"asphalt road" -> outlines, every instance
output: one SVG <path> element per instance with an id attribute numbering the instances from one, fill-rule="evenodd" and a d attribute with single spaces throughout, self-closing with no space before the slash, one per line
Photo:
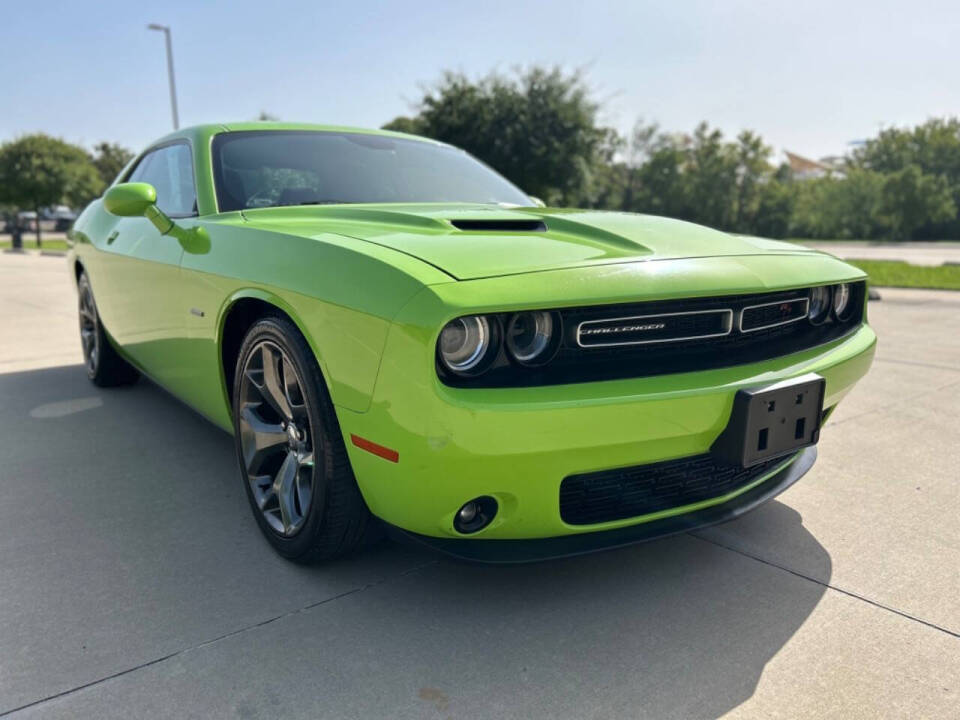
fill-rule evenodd
<path id="1" fill-rule="evenodd" d="M 0 712 L 18 718 L 240 717 L 302 718 L 498 718 L 959 717 L 960 695 L 960 294 L 886 290 L 869 311 L 882 340 L 874 369 L 832 417 L 822 435 L 819 460 L 813 471 L 785 494 L 742 519 L 713 529 L 585 558 L 509 568 L 461 565 L 385 542 L 348 561 L 315 568 L 296 567 L 277 558 L 260 537 L 236 477 L 231 439 L 147 381 L 123 390 L 101 391 L 88 384 L 80 367 L 71 286 L 62 258 L 0 254 Z"/>

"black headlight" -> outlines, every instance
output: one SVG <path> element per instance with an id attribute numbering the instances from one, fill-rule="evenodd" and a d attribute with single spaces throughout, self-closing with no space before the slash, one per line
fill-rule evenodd
<path id="1" fill-rule="evenodd" d="M 835 315 L 839 321 L 844 322 L 850 318 L 852 311 L 854 307 L 852 286 L 846 282 L 833 287 L 833 307 Z"/>
<path id="2" fill-rule="evenodd" d="M 831 307 L 831 288 L 827 286 L 821 286 L 810 289 L 808 317 L 811 323 L 815 325 L 822 324 L 828 317 Z"/>
<path id="3" fill-rule="evenodd" d="M 557 351 L 561 337 L 561 323 L 557 314 L 543 311 L 517 313 L 511 316 L 507 324 L 505 342 L 507 350 L 513 360 L 522 365 L 531 366 L 538 366 L 549 362 Z"/>
<path id="4" fill-rule="evenodd" d="M 438 354 L 445 368 L 458 375 L 474 375 L 482 373 L 489 365 L 499 352 L 499 325 L 496 319 L 481 315 L 474 315 L 454 319 L 442 329 L 438 343 Z"/>

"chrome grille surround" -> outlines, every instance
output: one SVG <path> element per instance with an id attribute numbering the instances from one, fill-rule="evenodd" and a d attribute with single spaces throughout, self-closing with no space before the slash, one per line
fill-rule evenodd
<path id="1" fill-rule="evenodd" d="M 621 317 L 580 322 L 576 330 L 576 343 L 581 348 L 607 347 L 673 342 L 726 336 L 732 332 L 734 312 L 730 309 L 706 310 Z M 710 316 L 716 318 L 719 322 L 716 333 L 710 330 L 690 334 L 690 330 L 684 330 L 681 323 L 672 323 L 672 319 L 691 316 Z M 671 324 L 678 325 L 677 336 L 655 337 L 630 340 L 619 340 L 631 333 L 658 332 L 662 330 L 669 330 Z M 585 338 L 607 336 L 618 339 L 613 342 L 585 342 Z"/>

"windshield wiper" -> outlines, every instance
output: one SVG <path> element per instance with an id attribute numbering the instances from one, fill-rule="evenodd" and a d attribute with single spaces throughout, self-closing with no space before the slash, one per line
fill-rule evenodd
<path id="1" fill-rule="evenodd" d="M 310 201 L 283 203 L 277 203 L 271 207 L 290 207 L 297 206 L 320 205 L 343 204 L 350 204 L 346 201 L 334 200 L 312 200 Z"/>

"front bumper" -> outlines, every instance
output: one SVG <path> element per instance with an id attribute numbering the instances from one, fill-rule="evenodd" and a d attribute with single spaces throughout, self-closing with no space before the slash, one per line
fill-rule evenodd
<path id="1" fill-rule="evenodd" d="M 814 372 L 826 378 L 825 409 L 833 408 L 870 367 L 877 337 L 865 324 L 851 335 L 823 346 L 759 363 L 692 373 L 570 385 L 504 389 L 458 389 L 441 385 L 434 374 L 412 372 L 410 368 L 425 367 L 422 338 L 396 325 L 388 339 L 371 408 L 363 414 L 337 408 L 357 482 L 372 512 L 389 524 L 416 535 L 457 541 L 541 539 L 617 530 L 681 516 L 704 508 L 704 503 L 593 525 L 569 525 L 560 516 L 559 489 L 563 479 L 572 474 L 645 464 L 706 453 L 727 424 L 736 392 L 741 388 L 762 386 Z M 467 501 L 482 495 L 495 497 L 500 508 L 495 520 L 481 531 L 467 537 L 453 530 L 454 514 Z M 397 463 L 359 449 L 349 441 L 353 434 L 398 451 Z M 723 506 L 737 498 L 729 495 L 712 501 Z M 754 484 L 740 489 L 739 493 L 750 492 Z"/>
<path id="2" fill-rule="evenodd" d="M 778 470 L 758 484 L 733 498 L 699 510 L 616 529 L 540 539 L 512 540 L 487 540 L 442 538 L 425 536 L 389 526 L 390 533 L 399 540 L 418 545 L 470 562 L 514 564 L 567 557 L 616 548 L 691 531 L 732 520 L 754 509 L 782 492 L 797 481 L 812 468 L 817 456 L 817 447 L 809 447 L 792 457 Z"/>

